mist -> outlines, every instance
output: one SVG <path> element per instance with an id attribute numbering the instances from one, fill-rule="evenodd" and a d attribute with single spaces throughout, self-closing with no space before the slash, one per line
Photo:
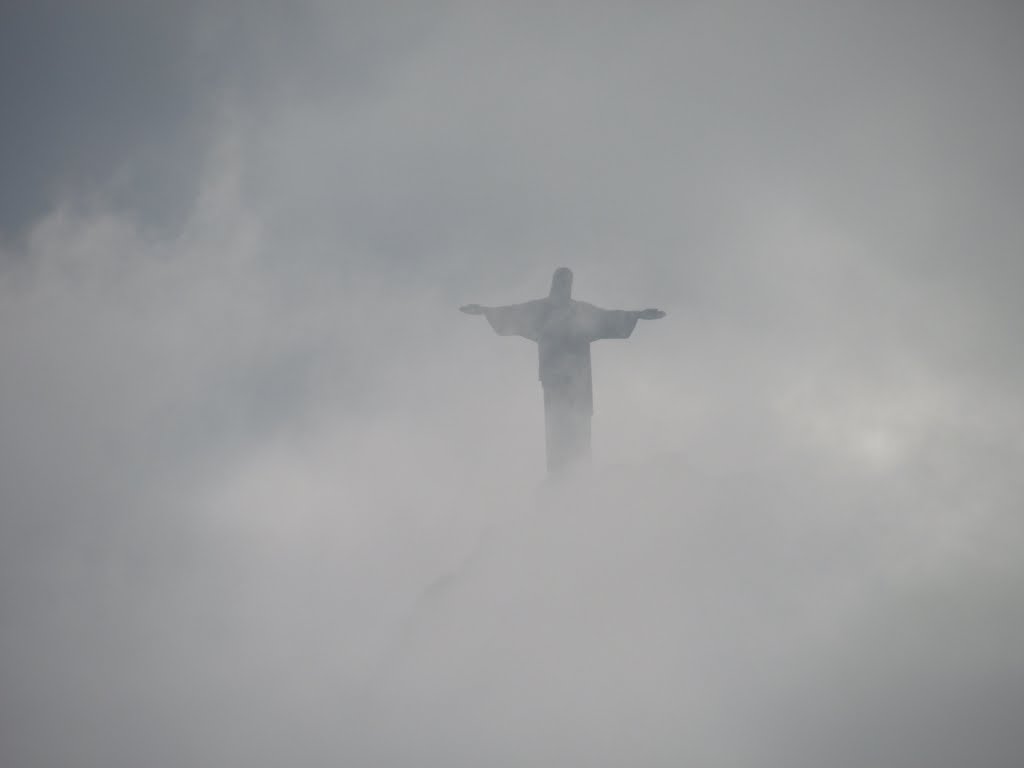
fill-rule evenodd
<path id="1" fill-rule="evenodd" d="M 551 8 L 495 3 L 181 3 L 16 4 L 4 12 L 3 103 L 0 253 L 0 764 L 15 766 L 820 766 L 1016 767 L 1024 754 L 1024 501 L 1020 347 L 1024 181 L 1021 14 L 1014 4 L 922 2 L 826 7 L 813 3 L 564 3 Z M 508 304 L 545 295 L 552 270 L 572 267 L 575 297 L 609 308 L 661 307 L 668 317 L 594 346 L 594 464 L 560 483 L 545 482 L 543 409 L 535 346 L 457 312 L 461 303 Z"/>

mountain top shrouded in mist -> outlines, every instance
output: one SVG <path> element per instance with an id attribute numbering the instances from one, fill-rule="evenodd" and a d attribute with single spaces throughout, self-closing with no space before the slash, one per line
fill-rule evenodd
<path id="1" fill-rule="evenodd" d="M 1023 17 L 1015 3 L 650 3 L 572 2 L 544 9 L 509 3 L 210 3 L 7 3 L 0 15 L 0 513 L 0 766 L 108 768 L 695 765 L 716 768 L 1018 768 L 1024 751 L 1024 485 L 1021 220 Z M 555 265 L 572 266 L 577 294 L 602 307 L 661 307 L 668 315 L 629 338 L 594 342 L 593 468 L 563 483 L 545 483 L 543 406 L 536 345 L 466 320 L 458 306 L 510 304 L 545 294 Z"/>
<path id="2" fill-rule="evenodd" d="M 950 566 L 925 525 L 901 517 L 888 488 L 878 488 L 876 497 L 839 506 L 819 497 L 819 516 L 806 518 L 791 506 L 808 502 L 807 489 L 776 487 L 765 477 L 709 477 L 678 467 L 664 470 L 621 469 L 541 492 L 538 505 L 529 503 L 486 536 L 463 564 L 419 597 L 367 693 L 370 752 L 403 765 L 421 755 L 439 755 L 450 764 L 547 765 L 670 765 L 681 759 L 710 765 L 823 764 L 853 766 L 889 759 L 950 765 L 1012 738 L 1014 714 L 1022 703 L 1018 676 L 998 680 L 999 657 L 1012 652 L 1007 636 L 978 656 L 992 625 L 1021 624 L 1010 589 L 1021 568 L 985 563 L 991 555 L 960 554 L 951 573 L 937 581 L 935 569 Z M 1011 766 L 1016 753 L 1007 750 L 993 765 Z M 976 675 L 992 687 L 979 697 Z"/>

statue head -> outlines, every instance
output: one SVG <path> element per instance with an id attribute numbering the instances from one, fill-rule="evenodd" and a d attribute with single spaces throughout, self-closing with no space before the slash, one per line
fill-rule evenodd
<path id="1" fill-rule="evenodd" d="M 571 297 L 573 274 L 570 269 L 564 267 L 560 267 L 553 273 L 549 298 L 561 301 L 569 301 Z"/>

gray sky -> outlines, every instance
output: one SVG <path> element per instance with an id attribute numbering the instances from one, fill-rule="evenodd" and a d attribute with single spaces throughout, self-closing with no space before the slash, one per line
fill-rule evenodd
<path id="1" fill-rule="evenodd" d="M 21 766 L 678 766 L 1018 766 L 1024 751 L 1024 543 L 1022 303 L 1024 13 L 1012 2 L 368 3 L 138 2 L 8 3 L 0 13 L 0 357 L 0 763 Z M 663 307 L 669 316 L 595 348 L 595 474 L 586 486 L 541 491 L 543 428 L 534 347 L 454 311 L 460 303 L 506 304 L 540 296 L 559 265 L 574 268 L 576 296 L 610 308 Z"/>

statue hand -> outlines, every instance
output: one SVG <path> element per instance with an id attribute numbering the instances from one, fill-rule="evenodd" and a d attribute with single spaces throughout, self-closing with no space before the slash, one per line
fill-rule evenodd
<path id="1" fill-rule="evenodd" d="M 471 315 L 480 315 L 485 313 L 485 309 L 483 306 L 476 304 L 469 304 L 463 306 L 459 308 L 461 312 Z"/>
<path id="2" fill-rule="evenodd" d="M 640 319 L 651 320 L 663 318 L 666 313 L 658 309 L 653 308 L 649 308 L 638 312 L 638 318 Z"/>

